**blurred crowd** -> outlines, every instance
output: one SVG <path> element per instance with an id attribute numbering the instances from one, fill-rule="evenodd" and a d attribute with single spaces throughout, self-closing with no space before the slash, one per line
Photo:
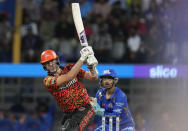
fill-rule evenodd
<path id="1" fill-rule="evenodd" d="M 54 106 L 50 106 L 45 103 L 37 103 L 39 104 L 35 107 L 31 109 L 31 108 L 29 109 L 24 106 L 20 103 L 14 103 L 9 110 L 0 110 L 0 130 L 3 131 L 51 131 L 53 127 L 54 108 Z"/>
<path id="2" fill-rule="evenodd" d="M 15 103 L 11 106 L 9 110 L 0 109 L 0 130 L 3 131 L 60 131 L 62 125 L 61 124 L 63 113 L 61 109 L 52 104 L 50 104 L 46 101 L 40 101 L 35 105 L 32 104 L 34 103 L 30 103 L 30 106 L 25 106 L 28 104 L 23 104 L 22 99 L 17 99 Z M 169 106 L 169 105 L 165 103 L 165 105 L 160 107 L 156 110 L 152 109 L 152 105 L 141 105 L 137 106 L 134 110 L 132 110 L 133 114 L 133 118 L 135 122 L 135 131 L 178 131 L 182 130 L 183 131 L 188 128 L 182 127 L 187 124 L 186 123 L 182 117 L 180 110 L 179 111 L 177 107 L 175 108 L 171 108 L 174 106 Z M 93 131 L 95 124 L 96 123 L 92 123 L 92 124 L 88 126 L 87 131 Z"/>
<path id="3" fill-rule="evenodd" d="M 81 11 L 89 45 L 93 46 L 96 56 L 100 63 L 148 63 L 175 64 L 179 63 L 183 64 L 186 63 L 186 49 L 187 41 L 186 34 L 187 18 L 183 16 L 187 11 L 185 2 L 187 0 L 79 0 Z M 23 14 L 23 20 L 21 30 L 21 62 L 40 62 L 40 53 L 45 49 L 54 49 L 60 57 L 60 62 L 75 62 L 80 55 L 79 51 L 81 47 L 77 36 L 72 16 L 71 4 L 69 0 L 22 0 Z M 5 12 L 1 12 L 0 27 L 0 56 L 1 54 L 0 62 L 12 62 L 12 45 L 14 28 L 10 26 L 9 19 L 10 16 Z"/>
<path id="4" fill-rule="evenodd" d="M 167 108 L 167 106 L 166 105 L 158 109 L 160 110 L 156 111 L 151 111 L 151 107 L 148 105 L 150 107 L 146 107 L 142 105 L 137 107 L 133 114 L 135 122 L 135 127 L 136 131 L 174 131 L 185 130 L 183 126 L 183 122 L 179 122 L 180 118 L 172 108 Z"/>

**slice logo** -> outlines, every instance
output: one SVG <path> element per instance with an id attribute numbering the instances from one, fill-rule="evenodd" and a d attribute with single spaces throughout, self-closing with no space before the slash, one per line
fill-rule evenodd
<path id="1" fill-rule="evenodd" d="M 158 65 L 158 66 L 151 68 L 149 71 L 150 78 L 176 78 L 178 73 L 178 72 L 177 68 L 171 67 L 173 68 L 167 67 L 165 67 L 161 65 Z"/>

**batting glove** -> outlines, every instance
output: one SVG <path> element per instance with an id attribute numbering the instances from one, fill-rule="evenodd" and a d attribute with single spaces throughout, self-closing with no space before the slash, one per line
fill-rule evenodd
<path id="1" fill-rule="evenodd" d="M 81 55 L 80 60 L 85 61 L 88 57 L 90 55 L 94 55 L 94 54 L 93 50 L 91 46 L 87 46 L 87 47 L 82 48 L 80 52 Z"/>
<path id="2" fill-rule="evenodd" d="M 89 54 L 87 61 L 87 65 L 90 66 L 94 66 L 94 67 L 98 65 L 98 61 L 94 55 L 94 54 L 90 55 Z"/>

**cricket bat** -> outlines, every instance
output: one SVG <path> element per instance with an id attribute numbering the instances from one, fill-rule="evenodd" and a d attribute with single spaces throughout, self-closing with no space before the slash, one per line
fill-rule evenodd
<path id="1" fill-rule="evenodd" d="M 88 46 L 88 43 L 86 35 L 84 28 L 84 27 L 82 19 L 80 10 L 80 6 L 79 3 L 72 3 L 72 11 L 73 19 L 76 29 L 80 42 L 82 47 Z"/>
<path id="2" fill-rule="evenodd" d="M 81 46 L 84 47 L 88 46 L 88 43 L 86 35 L 84 28 L 83 22 L 82 19 L 80 10 L 80 6 L 79 3 L 75 2 L 73 3 L 72 4 L 72 9 L 73 19 L 76 29 L 80 42 Z M 92 68 L 95 67 L 98 63 L 97 59 L 96 58 L 91 56 L 91 58 L 90 56 L 87 60 L 88 64 L 88 68 L 94 69 Z M 94 64 L 93 62 L 94 60 L 95 62 Z M 92 62 L 92 63 L 91 65 L 90 62 Z M 96 69 L 95 70 L 96 72 Z"/>

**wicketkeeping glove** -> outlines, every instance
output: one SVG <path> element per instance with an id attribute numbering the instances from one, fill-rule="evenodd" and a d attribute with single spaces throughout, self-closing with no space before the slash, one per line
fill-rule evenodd
<path id="1" fill-rule="evenodd" d="M 100 106 L 97 102 L 94 106 L 94 110 L 95 114 L 99 116 L 103 116 L 104 114 L 105 109 L 100 107 Z"/>
<path id="2" fill-rule="evenodd" d="M 97 99 L 93 97 L 90 97 L 90 102 L 93 107 L 95 114 L 96 115 L 101 116 L 105 115 L 104 114 L 105 109 L 100 107 L 101 106 L 97 103 Z"/>

